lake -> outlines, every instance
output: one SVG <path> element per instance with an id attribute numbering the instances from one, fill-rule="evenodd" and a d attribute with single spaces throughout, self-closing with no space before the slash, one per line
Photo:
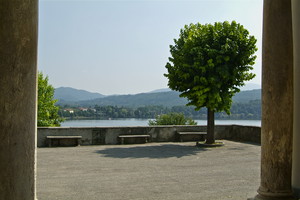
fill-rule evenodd
<path id="1" fill-rule="evenodd" d="M 121 119 L 101 120 L 68 120 L 62 123 L 60 127 L 110 127 L 131 126 L 148 126 L 148 123 L 149 119 L 141 119 L 132 118 L 128 119 Z M 229 125 L 233 124 L 238 125 L 259 126 L 261 126 L 261 120 L 215 120 L 215 124 L 218 125 Z M 207 121 L 205 120 L 195 120 L 198 124 L 199 125 L 207 125 Z"/>

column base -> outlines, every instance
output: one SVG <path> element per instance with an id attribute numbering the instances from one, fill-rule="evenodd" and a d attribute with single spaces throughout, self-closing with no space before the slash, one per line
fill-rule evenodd
<path id="1" fill-rule="evenodd" d="M 293 192 L 288 190 L 279 192 L 271 192 L 267 189 L 261 186 L 260 186 L 258 190 L 257 189 L 258 194 L 253 198 L 247 199 L 250 200 L 297 200 L 299 199 L 294 197 L 296 196 L 293 196 Z"/>
<path id="2" fill-rule="evenodd" d="M 261 187 L 257 190 L 258 194 L 253 198 L 248 198 L 248 200 L 297 200 L 299 199 L 294 197 L 296 196 L 293 196 L 293 192 L 292 191 L 288 191 L 274 192 L 270 192 L 266 189 L 264 187 L 260 186 Z"/>
<path id="3" fill-rule="evenodd" d="M 300 199 L 300 188 L 293 187 L 293 191 L 295 196 L 296 197 Z"/>
<path id="4" fill-rule="evenodd" d="M 281 197 L 283 196 L 275 196 L 269 197 L 271 196 L 264 196 L 259 194 L 253 198 L 249 198 L 246 200 L 297 200 L 299 199 L 292 197 L 294 196 Z"/>

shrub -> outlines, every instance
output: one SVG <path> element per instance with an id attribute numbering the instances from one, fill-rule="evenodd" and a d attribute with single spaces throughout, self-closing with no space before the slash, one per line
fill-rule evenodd
<path id="1" fill-rule="evenodd" d="M 170 114 L 165 114 L 157 116 L 156 119 L 152 120 L 149 120 L 148 124 L 150 125 L 148 126 L 161 125 L 197 125 L 197 122 L 189 118 L 187 118 L 181 113 L 168 113 Z"/>

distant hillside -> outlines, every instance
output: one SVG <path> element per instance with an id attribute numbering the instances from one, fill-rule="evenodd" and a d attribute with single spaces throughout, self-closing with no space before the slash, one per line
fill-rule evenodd
<path id="1" fill-rule="evenodd" d="M 159 105 L 169 107 L 179 105 L 185 105 L 187 102 L 187 100 L 183 98 L 179 98 L 179 93 L 174 91 L 169 91 L 171 92 L 148 93 L 143 93 L 132 95 L 124 95 L 108 96 L 103 98 L 93 99 L 95 100 L 83 101 L 77 102 L 78 105 L 87 106 L 91 106 L 96 105 L 103 106 L 108 105 L 119 106 L 134 107 L 152 105 Z"/>
<path id="2" fill-rule="evenodd" d="M 256 100 L 261 100 L 261 89 L 257 89 L 253 90 L 250 90 L 242 91 L 238 93 L 234 96 L 232 100 L 234 101 L 232 102 L 243 103 L 248 103 L 249 101 Z"/>
<path id="3" fill-rule="evenodd" d="M 94 93 L 83 90 L 80 90 L 69 87 L 61 87 L 55 89 L 54 98 L 59 100 L 59 103 L 68 102 L 74 102 L 88 100 L 105 97 L 106 96 L 98 93 Z"/>
<path id="4" fill-rule="evenodd" d="M 179 97 L 180 92 L 171 91 L 167 92 L 143 93 L 132 95 L 125 95 L 103 96 L 103 95 L 99 98 L 87 100 L 77 101 L 70 101 L 62 99 L 57 103 L 61 105 L 67 104 L 77 106 L 95 106 L 93 105 L 105 106 L 109 105 L 116 106 L 135 107 L 153 105 L 158 105 L 168 107 L 184 105 L 187 103 L 187 99 Z M 256 90 L 242 91 L 233 97 L 233 102 L 240 103 L 247 103 L 253 100 L 261 100 L 261 90 L 260 89 Z"/>
<path id="5" fill-rule="evenodd" d="M 246 85 L 240 88 L 242 90 L 240 91 L 254 90 L 261 89 L 261 85 L 253 83 L 247 83 Z"/>
<path id="6" fill-rule="evenodd" d="M 148 92 L 149 93 L 155 93 L 166 92 L 173 91 L 171 89 L 167 88 L 162 88 L 164 89 L 159 89 Z"/>
<path id="7" fill-rule="evenodd" d="M 254 90 L 261 89 L 261 85 L 253 83 L 247 83 L 245 86 L 241 87 L 240 88 L 241 91 Z M 169 88 L 162 88 L 164 89 L 159 89 L 148 92 L 149 93 L 153 93 L 164 92 L 168 92 L 172 90 Z"/>

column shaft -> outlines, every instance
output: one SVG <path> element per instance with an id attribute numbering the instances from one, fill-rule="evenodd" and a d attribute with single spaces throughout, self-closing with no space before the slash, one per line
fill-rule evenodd
<path id="1" fill-rule="evenodd" d="M 299 199 L 300 197 L 300 122 L 300 67 L 300 55 L 299 57 L 300 51 L 300 1 L 298 0 L 292 0 L 292 4 L 293 26 L 293 32 L 294 54 L 294 122 L 293 149 L 293 159 L 292 182 L 292 186 L 295 194 Z"/>
<path id="2" fill-rule="evenodd" d="M 264 7 L 263 32 L 262 80 L 262 134 L 261 173 L 261 184 L 258 190 L 259 195 L 255 199 L 292 199 L 291 179 L 292 161 L 292 144 L 293 122 L 293 50 L 292 31 L 291 8 L 291 0 L 264 0 Z"/>
<path id="3" fill-rule="evenodd" d="M 37 31 L 38 5 L 37 0 L 1 0 L 0 5 L 0 181 L 0 199 L 7 200 L 32 200 L 36 199 L 35 181 L 36 145 L 36 84 L 37 62 Z"/>

